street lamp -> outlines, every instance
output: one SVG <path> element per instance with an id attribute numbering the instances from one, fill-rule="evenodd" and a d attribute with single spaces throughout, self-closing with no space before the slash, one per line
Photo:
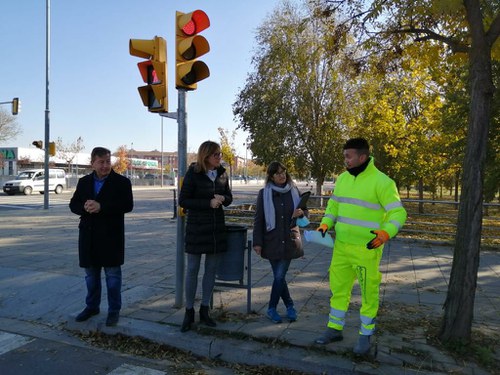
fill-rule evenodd
<path id="1" fill-rule="evenodd" d="M 133 167 L 132 154 L 133 146 L 133 142 L 131 142 L 130 155 L 129 160 L 130 158 L 130 167 L 131 179 L 133 185 L 134 174 L 133 173 Z"/>
<path id="2" fill-rule="evenodd" d="M 245 183 L 248 184 L 248 161 L 247 157 L 248 149 L 248 144 L 246 143 L 244 143 L 245 151 L 245 164 L 244 173 Z"/>

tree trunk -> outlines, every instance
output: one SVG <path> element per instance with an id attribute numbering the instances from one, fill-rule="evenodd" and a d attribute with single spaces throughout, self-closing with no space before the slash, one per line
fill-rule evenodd
<path id="1" fill-rule="evenodd" d="M 453 261 L 447 297 L 444 306 L 445 311 L 440 333 L 440 339 L 446 342 L 459 341 L 465 344 L 470 343 L 476 285 L 479 262 L 482 222 L 483 172 L 486 154 L 488 129 L 491 113 L 491 102 L 494 89 L 492 80 L 490 51 L 491 47 L 487 45 L 482 30 L 482 21 L 478 9 L 472 9 L 476 6 L 465 0 L 472 39 L 472 45 L 469 53 L 471 100 L 467 143 L 464 163 L 461 196 L 458 215 L 457 230 Z"/>
<path id="2" fill-rule="evenodd" d="M 424 206 L 423 202 L 424 194 L 424 187 L 423 180 L 424 179 L 420 178 L 418 184 L 419 199 L 418 210 L 419 213 L 422 214 L 424 213 Z"/>

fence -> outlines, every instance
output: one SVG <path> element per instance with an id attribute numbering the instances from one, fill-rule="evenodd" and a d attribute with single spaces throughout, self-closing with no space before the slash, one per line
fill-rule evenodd
<path id="1" fill-rule="evenodd" d="M 398 237 L 419 240 L 453 242 L 456 233 L 459 202 L 450 201 L 407 199 L 401 199 L 408 213 L 408 218 Z M 483 210 L 482 245 L 500 248 L 500 204 L 490 203 L 484 203 Z M 243 194 L 239 193 L 235 198 L 232 206 L 228 208 L 226 215 L 228 222 L 243 223 L 251 228 L 255 209 L 256 193 L 249 193 Z M 323 215 L 329 196 L 311 196 L 308 203 L 310 224 L 307 229 L 315 229 L 319 224 Z"/>

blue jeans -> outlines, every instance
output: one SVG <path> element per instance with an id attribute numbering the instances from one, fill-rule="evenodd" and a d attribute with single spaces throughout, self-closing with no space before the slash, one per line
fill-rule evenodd
<path id="1" fill-rule="evenodd" d="M 87 289 L 86 304 L 88 309 L 95 310 L 99 308 L 101 300 L 101 292 L 102 288 L 101 279 L 101 268 L 104 268 L 107 289 L 108 303 L 108 312 L 119 312 L 121 308 L 121 291 L 122 279 L 121 266 L 115 267 L 95 267 L 85 268 L 86 277 L 85 278 Z"/>
<path id="2" fill-rule="evenodd" d="M 291 260 L 269 260 L 271 265 L 274 277 L 269 304 L 269 308 L 276 308 L 278 304 L 280 297 L 284 303 L 287 308 L 293 305 L 293 301 L 290 295 L 285 277 L 291 262 Z"/>

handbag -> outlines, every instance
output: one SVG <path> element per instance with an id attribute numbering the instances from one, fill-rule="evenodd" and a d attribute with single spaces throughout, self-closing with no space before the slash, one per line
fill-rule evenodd
<path id="1" fill-rule="evenodd" d="M 294 248 L 293 257 L 296 258 L 300 257 L 304 255 L 303 246 L 303 244 L 300 231 L 299 226 L 295 226 L 290 229 L 290 237 L 294 246 Z"/>

